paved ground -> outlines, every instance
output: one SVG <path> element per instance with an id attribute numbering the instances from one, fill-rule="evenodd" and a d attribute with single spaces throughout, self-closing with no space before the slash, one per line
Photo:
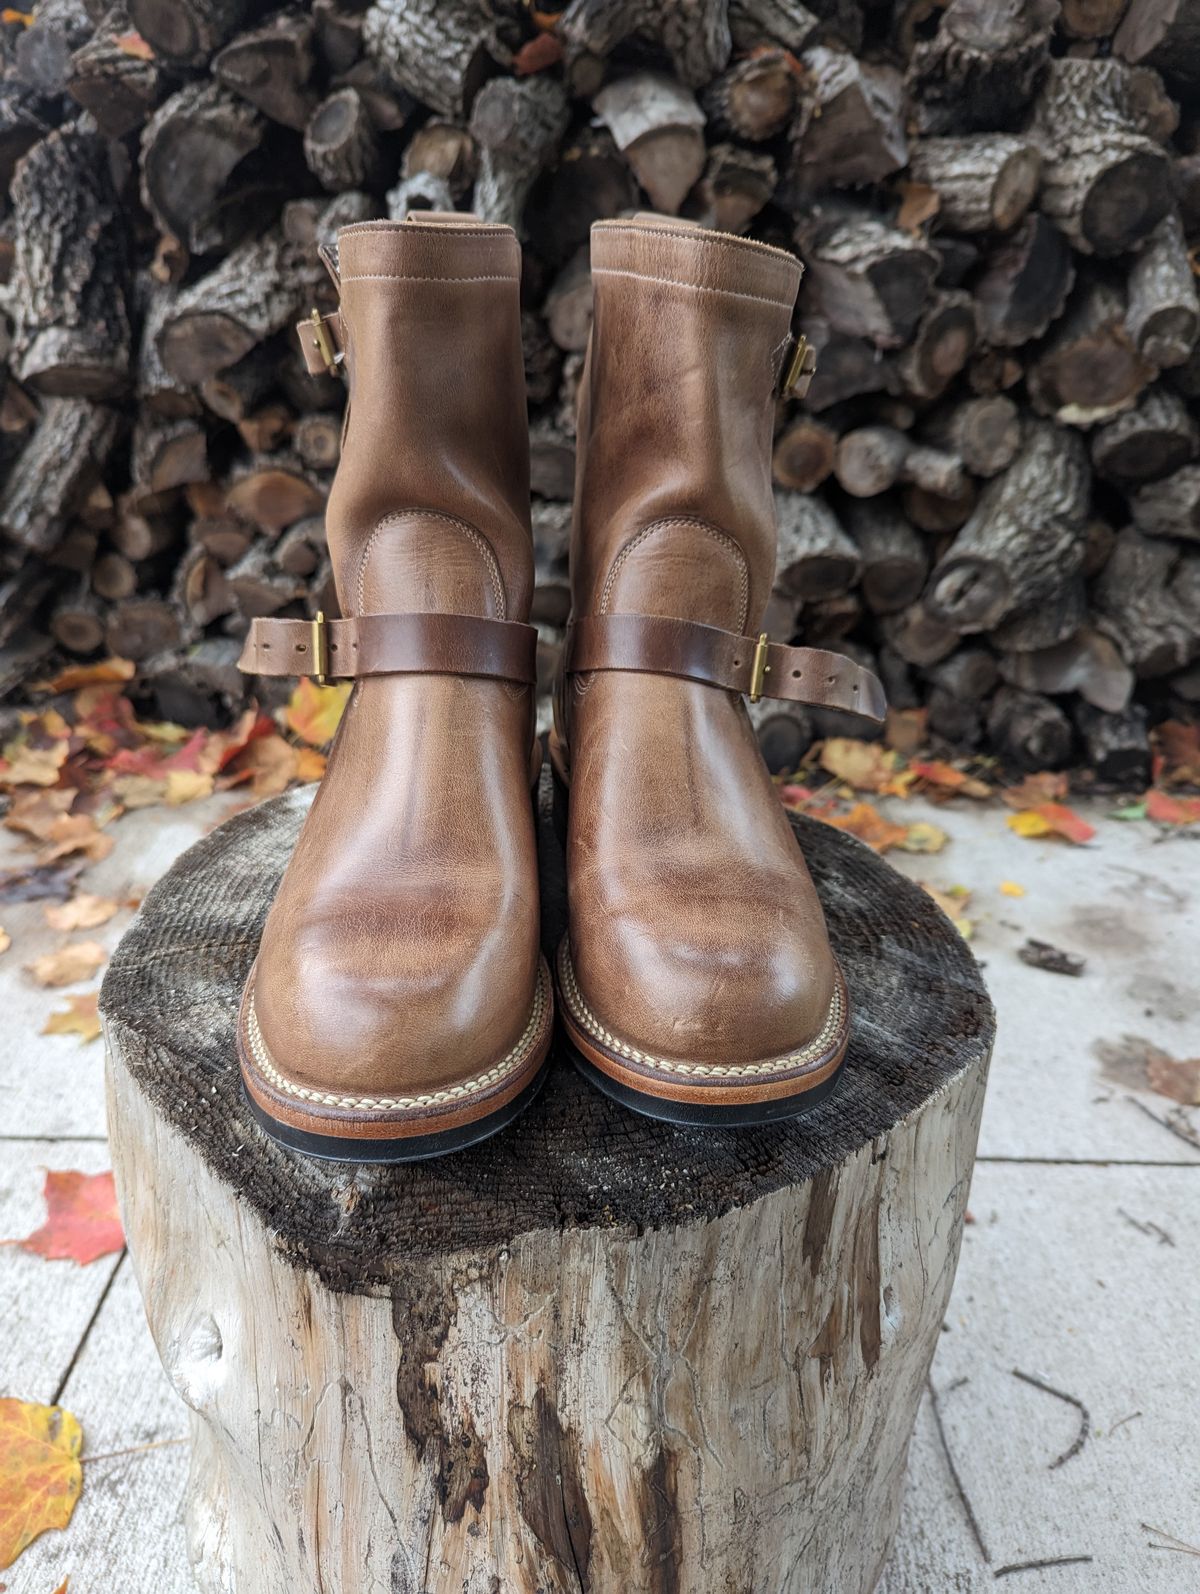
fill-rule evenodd
<path id="1" fill-rule="evenodd" d="M 1200 836 L 1108 821 L 1085 807 L 1101 831 L 1088 849 L 1017 838 L 998 809 L 957 806 L 929 812 L 953 837 L 941 855 L 900 860 L 904 871 L 942 886 L 970 886 L 977 947 L 1000 1013 L 1000 1029 L 958 1281 L 914 1443 L 903 1524 L 883 1594 L 971 1594 L 999 1583 L 1004 1592 L 1194 1594 L 1200 1587 L 1200 1287 L 1200 1111 L 1188 1113 L 1149 1091 L 1128 1062 L 1129 1036 L 1145 1038 L 1179 1058 L 1200 1055 L 1195 996 L 1200 897 Z M 190 1588 L 178 1507 L 186 1471 L 183 1413 L 158 1370 L 127 1261 L 106 1259 L 83 1269 L 0 1249 L 0 1393 L 66 1404 L 84 1423 L 89 1464 L 83 1497 L 68 1532 L 45 1535 L 3 1577 L 11 1594 L 51 1594 L 69 1573 L 71 1594 L 183 1594 Z M 0 1236 L 21 1236 L 41 1222 L 41 1169 L 106 1167 L 101 1046 L 37 1034 L 56 1000 L 34 986 L 20 966 L 60 942 L 35 905 L 4 910 L 14 947 L 0 960 Z M 181 849 L 233 805 L 228 797 L 174 811 L 153 810 L 121 820 L 117 851 L 88 874 L 88 889 L 112 896 L 140 895 Z M 1026 967 L 1015 951 L 1028 934 L 1086 955 L 1086 974 L 1076 981 Z M 1087 1408 L 1090 1428 L 1081 1449 L 1057 1466 L 1082 1426 L 1077 1400 Z M 129 918 L 125 913 L 94 935 L 111 946 Z M 1025 886 L 1021 899 L 1001 894 L 1004 880 Z"/>

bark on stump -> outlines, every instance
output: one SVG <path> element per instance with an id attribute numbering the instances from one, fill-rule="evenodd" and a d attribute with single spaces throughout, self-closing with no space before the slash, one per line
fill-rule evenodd
<path id="1" fill-rule="evenodd" d="M 114 958 L 104 986 L 111 1140 L 129 1245 L 160 1356 L 191 1415 L 193 1450 L 186 1511 L 191 1563 L 203 1594 L 358 1594 L 368 1586 L 406 1594 L 648 1594 L 722 1589 L 730 1594 L 866 1594 L 876 1586 L 895 1530 L 910 1432 L 953 1282 L 993 1032 L 992 1010 L 971 954 L 929 898 L 856 841 L 814 821 L 795 819 L 852 992 L 856 1023 L 843 1087 L 804 1124 L 717 1133 L 678 1129 L 631 1115 L 589 1088 L 560 1055 L 533 1109 L 508 1132 L 466 1153 L 402 1169 L 343 1167 L 292 1156 L 262 1136 L 238 1091 L 234 1012 L 270 900 L 310 799 L 299 791 L 234 818 L 185 854 L 152 893 Z M 565 888 L 543 783 L 541 834 L 545 945 L 562 933 Z"/>

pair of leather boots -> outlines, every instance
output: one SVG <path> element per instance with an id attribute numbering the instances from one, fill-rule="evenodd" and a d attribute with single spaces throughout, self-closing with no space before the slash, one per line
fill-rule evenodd
<path id="1" fill-rule="evenodd" d="M 344 228 L 328 258 L 341 308 L 299 328 L 311 369 L 344 367 L 350 387 L 342 456 L 327 508 L 328 541 L 343 619 L 254 621 L 241 666 L 252 673 L 352 677 L 354 685 L 320 786 L 269 915 L 239 1016 L 239 1054 L 250 1102 L 273 1136 L 310 1153 L 354 1160 L 401 1161 L 440 1154 L 483 1138 L 516 1117 L 541 1084 L 556 1010 L 578 1065 L 604 1090 L 635 1109 L 680 1123 L 736 1124 L 792 1116 L 831 1090 L 847 1047 L 848 1001 L 814 887 L 761 755 L 742 697 L 767 695 L 882 715 L 880 683 L 845 657 L 771 644 L 756 631 L 772 585 L 776 540 L 770 464 L 774 404 L 794 348 L 790 327 L 802 267 L 783 250 L 653 217 L 596 224 L 592 234 L 594 322 L 581 388 L 571 570 L 573 606 L 550 746 L 556 777 L 570 797 L 565 839 L 570 921 L 552 972 L 541 955 L 534 803 L 541 751 L 534 734 L 536 631 L 528 624 L 533 578 L 517 239 L 510 229 L 463 216 L 423 215 Z"/>

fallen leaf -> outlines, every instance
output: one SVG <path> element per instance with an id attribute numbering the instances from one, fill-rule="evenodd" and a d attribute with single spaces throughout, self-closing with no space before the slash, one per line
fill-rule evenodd
<path id="1" fill-rule="evenodd" d="M 1146 1077 L 1150 1086 L 1155 1092 L 1184 1106 L 1200 1106 L 1200 1058 L 1178 1060 L 1155 1047 L 1146 1058 Z"/>
<path id="2" fill-rule="evenodd" d="M 1156 822 L 1177 825 L 1187 825 L 1200 821 L 1200 797 L 1176 797 L 1156 788 L 1147 793 L 1145 801 L 1146 817 Z"/>
<path id="3" fill-rule="evenodd" d="M 48 839 L 53 825 L 65 814 L 69 812 L 78 794 L 73 788 L 23 791 L 15 796 L 4 819 L 5 827 L 44 841 Z"/>
<path id="4" fill-rule="evenodd" d="M 119 776 L 113 780 L 111 789 L 124 808 L 130 810 L 140 809 L 155 805 L 165 800 L 167 785 L 166 779 L 156 779 L 145 775 L 132 774 Z"/>
<path id="5" fill-rule="evenodd" d="M 1030 773 L 1018 784 L 1001 791 L 1002 800 L 1009 806 L 1019 810 L 1032 809 L 1043 803 L 1059 801 L 1068 794 L 1069 786 L 1068 777 L 1063 772 L 1047 772 Z"/>
<path id="6" fill-rule="evenodd" d="M 1200 785 L 1200 724 L 1174 720 L 1161 722 L 1150 734 L 1160 775 L 1168 783 L 1176 783 Z"/>
<path id="7" fill-rule="evenodd" d="M 949 839 L 945 831 L 928 821 L 918 821 L 908 826 L 904 840 L 901 844 L 903 850 L 911 853 L 928 854 L 941 852 Z"/>
<path id="8" fill-rule="evenodd" d="M 12 946 L 12 939 L 10 934 L 0 927 L 0 953 L 6 952 Z"/>
<path id="9" fill-rule="evenodd" d="M 52 787 L 58 784 L 62 767 L 70 753 L 66 741 L 57 741 L 46 747 L 31 748 L 23 738 L 18 737 L 5 746 L 3 754 L 3 765 L 0 769 L 0 782 L 8 786 L 31 785 Z"/>
<path id="10" fill-rule="evenodd" d="M 55 693 L 68 692 L 94 685 L 120 683 L 133 679 L 136 669 L 135 662 L 114 656 L 94 663 L 68 666 L 53 678 L 33 684 L 32 691 Z"/>
<path id="11" fill-rule="evenodd" d="M 1085 844 L 1095 836 L 1096 830 L 1072 810 L 1060 804 L 1047 802 L 1037 807 L 1008 816 L 1007 825 L 1022 837 L 1035 838 L 1055 834 L 1077 845 Z"/>
<path id="12" fill-rule="evenodd" d="M 275 734 L 276 730 L 274 720 L 254 707 L 245 710 L 229 731 L 210 733 L 200 767 L 202 771 L 217 775 L 230 764 L 255 740 Z"/>
<path id="13" fill-rule="evenodd" d="M 214 778 L 212 774 L 176 769 L 168 773 L 166 783 L 165 799 L 168 806 L 178 806 L 197 799 L 211 795 L 214 789 Z"/>
<path id="14" fill-rule="evenodd" d="M 907 835 L 907 827 L 890 821 L 868 803 L 857 803 L 846 815 L 825 817 L 825 823 L 853 835 L 881 854 L 893 847 L 902 845 Z"/>
<path id="15" fill-rule="evenodd" d="M 45 1530 L 66 1528 L 82 1489 L 82 1431 L 76 1418 L 64 1408 L 0 1397 L 0 1568 L 9 1568 L 24 1549 Z"/>
<path id="16" fill-rule="evenodd" d="M 935 188 L 924 183 L 902 180 L 896 185 L 901 198 L 901 203 L 896 216 L 896 225 L 901 229 L 913 234 L 918 233 L 923 223 L 933 218 L 940 211 L 941 197 Z"/>
<path id="17" fill-rule="evenodd" d="M 564 50 L 561 40 L 551 32 L 541 32 L 522 45 L 513 58 L 514 73 L 519 77 L 541 72 L 556 64 L 563 58 Z"/>
<path id="18" fill-rule="evenodd" d="M 98 1038 L 101 1033 L 101 1025 L 98 1013 L 98 991 L 67 997 L 68 1008 L 51 1013 L 40 1033 L 44 1035 L 61 1034 L 77 1034 L 83 1044 Z"/>
<path id="19" fill-rule="evenodd" d="M 152 48 L 139 33 L 135 31 L 118 35 L 113 42 L 122 53 L 135 58 L 145 60 L 154 60 L 154 52 Z"/>
<path id="20" fill-rule="evenodd" d="M 181 725 L 168 721 L 149 721 L 139 720 L 136 727 L 147 740 L 171 746 L 177 746 L 186 743 L 194 737 L 196 733 Z"/>
<path id="21" fill-rule="evenodd" d="M 238 784 L 246 780 L 250 781 L 252 794 L 259 799 L 281 794 L 295 777 L 300 751 L 276 733 L 255 741 L 238 757 L 234 770 L 222 778 L 222 784 Z"/>
<path id="22" fill-rule="evenodd" d="M 927 882 L 919 882 L 922 888 L 937 904 L 950 919 L 964 939 L 971 939 L 974 931 L 974 922 L 965 916 L 965 910 L 970 901 L 971 895 L 970 889 L 960 885 L 947 888 L 938 888 Z"/>
<path id="23" fill-rule="evenodd" d="M 981 800 L 991 796 L 992 789 L 988 784 L 943 761 L 914 761 L 909 764 L 909 770 L 922 781 L 937 789 L 952 794 L 959 794 Z"/>
<path id="24" fill-rule="evenodd" d="M 55 988 L 76 983 L 91 977 L 106 960 L 107 954 L 104 948 L 94 941 L 84 941 L 68 945 L 55 952 L 43 955 L 26 966 L 36 983 L 42 986 Z"/>
<path id="25" fill-rule="evenodd" d="M 34 13 L 26 12 L 10 7 L 5 7 L 0 12 L 0 24 L 8 25 L 14 24 L 26 27 L 31 26 L 34 21 Z"/>
<path id="26" fill-rule="evenodd" d="M 350 682 L 321 687 L 307 677 L 302 677 L 291 695 L 285 713 L 285 721 L 289 729 L 313 746 L 322 746 L 331 740 L 336 731 L 351 689 Z"/>
<path id="27" fill-rule="evenodd" d="M 44 1195 L 47 1211 L 46 1222 L 29 1236 L 17 1242 L 20 1248 L 52 1260 L 69 1260 L 85 1265 L 122 1249 L 124 1241 L 111 1170 L 91 1175 L 72 1170 L 50 1171 L 45 1174 Z"/>
<path id="28" fill-rule="evenodd" d="M 95 928 L 107 922 L 118 910 L 119 904 L 115 901 L 84 892 L 57 906 L 47 905 L 43 910 L 46 921 L 52 929 L 64 932 Z"/>
<path id="29" fill-rule="evenodd" d="M 999 889 L 1002 895 L 1013 898 L 1020 898 L 1026 896 L 1026 889 L 1018 883 L 1009 880 L 1005 880 L 1000 883 Z"/>
<path id="30" fill-rule="evenodd" d="M 296 750 L 297 756 L 294 778 L 301 783 L 307 783 L 318 781 L 323 777 L 327 764 L 326 755 L 314 748 L 304 747 Z"/>
<path id="31" fill-rule="evenodd" d="M 1127 822 L 1144 820 L 1147 816 L 1147 805 L 1145 801 L 1141 801 L 1125 805 L 1109 814 L 1110 819 Z"/>
<path id="32" fill-rule="evenodd" d="M 113 837 L 104 833 L 89 814 L 72 814 L 61 815 L 49 829 L 47 838 L 38 852 L 36 861 L 41 865 L 46 865 L 64 857 L 75 854 L 82 855 L 90 862 L 99 862 L 111 853 L 115 844 Z"/>
<path id="33" fill-rule="evenodd" d="M 1085 967 L 1085 960 L 1082 956 L 1068 952 L 1049 943 L 1035 938 L 1029 938 L 1018 950 L 1018 956 L 1025 964 L 1053 973 L 1076 977 L 1082 975 Z"/>
<path id="34" fill-rule="evenodd" d="M 66 901 L 73 892 L 78 877 L 84 866 L 81 860 L 70 860 L 47 866 L 32 865 L 0 871 L 0 903 L 7 903 L 40 900 Z"/>
<path id="35" fill-rule="evenodd" d="M 69 1576 L 63 1580 L 54 1594 L 68 1594 Z"/>
<path id="36" fill-rule="evenodd" d="M 822 768 L 855 789 L 865 791 L 881 791 L 892 777 L 898 765 L 897 756 L 879 743 L 839 737 L 827 739 L 822 746 L 819 761 Z"/>

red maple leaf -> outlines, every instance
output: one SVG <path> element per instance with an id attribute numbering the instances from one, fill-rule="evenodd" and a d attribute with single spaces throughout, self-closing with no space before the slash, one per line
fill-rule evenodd
<path id="1" fill-rule="evenodd" d="M 84 1265 L 119 1250 L 124 1246 L 124 1235 L 117 1207 L 112 1171 L 91 1175 L 75 1171 L 48 1171 L 45 1176 L 44 1194 L 47 1210 L 46 1222 L 26 1238 L 17 1242 L 21 1248 L 49 1259 L 68 1259 Z"/>

